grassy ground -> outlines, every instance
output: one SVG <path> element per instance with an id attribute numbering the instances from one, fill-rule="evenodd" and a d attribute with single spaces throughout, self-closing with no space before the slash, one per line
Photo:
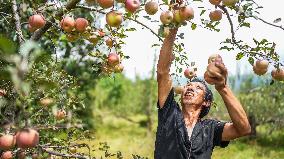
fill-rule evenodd
<path id="1" fill-rule="evenodd" d="M 154 147 L 155 137 L 154 133 L 148 133 L 146 129 L 139 126 L 139 124 L 134 123 L 108 115 L 103 117 L 102 124 L 98 125 L 96 131 L 94 135 L 96 139 L 94 140 L 86 141 L 95 148 L 98 148 L 100 142 L 106 142 L 110 147 L 109 152 L 115 153 L 118 150 L 122 152 L 123 156 L 127 159 L 132 159 L 131 154 L 136 154 L 153 159 L 153 153 Z M 275 133 L 268 137 L 263 137 L 256 140 L 250 141 L 245 142 L 240 140 L 232 141 L 228 147 L 224 149 L 218 148 L 215 149 L 212 156 L 213 159 L 284 159 L 284 133 Z M 99 156 L 103 154 L 102 152 L 97 149 L 93 153 L 94 155 Z M 136 116 L 133 120 L 139 120 L 143 118 L 142 116 Z"/>

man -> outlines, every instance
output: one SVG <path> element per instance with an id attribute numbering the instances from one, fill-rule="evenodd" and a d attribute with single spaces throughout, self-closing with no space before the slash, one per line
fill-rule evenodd
<path id="1" fill-rule="evenodd" d="M 226 106 L 232 122 L 223 122 L 215 120 L 201 120 L 209 111 L 213 97 L 212 93 L 204 82 L 196 79 L 186 85 L 182 94 L 181 95 L 181 110 L 174 98 L 174 92 L 172 86 L 172 81 L 170 75 L 170 67 L 174 56 L 172 52 L 177 29 L 171 29 L 169 35 L 165 38 L 160 52 L 157 70 L 158 92 L 158 124 L 155 147 L 155 159 L 210 159 L 213 150 L 215 146 L 226 147 L 230 140 L 250 134 L 251 129 L 246 114 L 240 103 L 226 84 L 227 70 L 223 63 L 216 63 L 216 67 L 222 70 L 222 74 L 217 73 L 213 73 L 214 78 L 208 77 L 206 76 L 205 80 L 215 85 L 215 88 L 221 96 Z"/>

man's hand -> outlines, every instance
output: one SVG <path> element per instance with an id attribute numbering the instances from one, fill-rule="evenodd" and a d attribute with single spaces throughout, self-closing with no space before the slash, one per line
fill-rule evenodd
<path id="1" fill-rule="evenodd" d="M 220 90 L 224 88 L 226 86 L 227 82 L 228 71 L 223 62 L 218 61 L 211 64 L 215 64 L 215 68 L 216 67 L 221 71 L 219 72 L 210 72 L 210 76 L 209 73 L 207 71 L 205 72 L 204 77 L 205 81 L 209 83 L 210 84 L 215 85 L 216 90 Z"/>

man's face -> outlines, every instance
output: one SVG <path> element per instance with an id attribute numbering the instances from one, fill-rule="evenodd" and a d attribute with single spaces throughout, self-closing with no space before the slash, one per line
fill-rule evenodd
<path id="1" fill-rule="evenodd" d="M 202 106 L 202 104 L 205 100 L 204 101 L 205 93 L 205 86 L 200 82 L 189 82 L 184 88 L 184 90 L 181 96 L 182 104 L 185 105 L 195 105 Z"/>

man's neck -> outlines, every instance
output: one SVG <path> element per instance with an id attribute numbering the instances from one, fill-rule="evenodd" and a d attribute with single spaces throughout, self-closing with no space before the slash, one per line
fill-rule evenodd
<path id="1" fill-rule="evenodd" d="M 199 116 L 201 111 L 200 107 L 198 108 L 194 106 L 185 106 L 182 111 L 183 113 L 184 119 L 186 126 L 187 127 L 191 128 L 192 127 L 196 124 L 199 119 Z"/>

